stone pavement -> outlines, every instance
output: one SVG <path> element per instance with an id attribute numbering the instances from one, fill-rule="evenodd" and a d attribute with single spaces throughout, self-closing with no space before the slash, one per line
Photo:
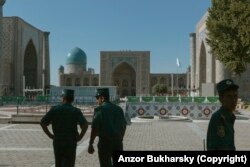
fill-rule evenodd
<path id="1" fill-rule="evenodd" d="M 127 150 L 167 150 L 165 151 L 174 150 L 203 150 L 203 139 L 205 139 L 208 121 L 197 121 L 190 122 L 174 121 L 167 121 L 139 123 L 133 123 L 127 127 L 127 131 L 124 140 L 124 149 Z M 53 153 L 52 142 L 43 132 L 39 124 L 0 124 L 0 166 L 19 167 L 54 167 L 54 157 Z M 91 167 L 89 166 L 98 167 L 99 165 L 98 156 L 96 147 L 97 139 L 95 141 L 95 146 L 96 152 L 92 155 L 88 154 L 87 150 L 90 133 L 90 127 L 82 140 L 78 145 L 76 163 L 76 167 L 80 167 L 84 166 Z M 249 140 L 250 136 L 250 120 L 236 120 L 235 127 L 235 141 L 237 150 L 250 150 L 250 144 Z"/>

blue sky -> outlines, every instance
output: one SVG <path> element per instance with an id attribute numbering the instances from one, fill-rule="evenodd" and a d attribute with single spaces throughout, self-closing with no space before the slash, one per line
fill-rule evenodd
<path id="1" fill-rule="evenodd" d="M 51 84 L 58 85 L 58 69 L 60 65 L 65 66 L 66 57 L 70 50 L 75 47 L 80 47 L 87 55 L 87 67 L 94 68 L 96 73 L 100 73 L 100 51 L 115 51 L 124 50 L 147 51 L 151 51 L 151 65 L 150 69 L 151 73 L 168 73 L 177 72 L 176 59 L 178 58 L 181 64 L 178 72 L 186 72 L 188 65 L 190 65 L 190 51 L 189 34 L 195 31 L 196 25 L 207 10 L 211 5 L 211 0 L 6 0 L 3 10 L 3 16 L 16 16 L 20 17 L 30 24 L 43 31 L 49 31 L 50 35 L 49 39 L 50 45 L 51 79 Z"/>

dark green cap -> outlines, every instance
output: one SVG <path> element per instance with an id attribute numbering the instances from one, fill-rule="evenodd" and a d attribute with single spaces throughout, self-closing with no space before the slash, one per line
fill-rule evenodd
<path id="1" fill-rule="evenodd" d="M 109 97 L 109 89 L 107 88 L 101 88 L 97 89 L 97 91 L 95 97 L 104 96 L 105 97 Z"/>
<path id="2" fill-rule="evenodd" d="M 62 97 L 74 97 L 74 90 L 68 89 L 64 89 L 62 92 Z"/>
<path id="3" fill-rule="evenodd" d="M 233 80 L 229 79 L 226 79 L 221 81 L 215 86 L 217 87 L 217 91 L 220 93 L 221 92 L 223 92 L 230 89 L 236 89 L 236 90 L 240 87 L 234 83 Z"/>

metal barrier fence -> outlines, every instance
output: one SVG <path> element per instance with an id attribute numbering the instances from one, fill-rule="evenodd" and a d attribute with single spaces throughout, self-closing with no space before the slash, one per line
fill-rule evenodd
<path id="1" fill-rule="evenodd" d="M 0 106 L 5 107 L 11 108 L 13 112 L 15 110 L 17 114 L 22 113 L 45 113 L 53 106 L 57 105 L 61 103 L 61 97 L 59 96 L 37 96 L 33 98 L 27 98 L 23 96 L 4 96 L 0 97 Z M 75 97 L 75 99 L 73 103 L 74 106 L 80 108 L 84 110 L 89 106 L 93 106 L 97 103 L 95 97 Z M 119 101 L 116 97 L 110 97 L 110 100 L 115 103 Z"/>

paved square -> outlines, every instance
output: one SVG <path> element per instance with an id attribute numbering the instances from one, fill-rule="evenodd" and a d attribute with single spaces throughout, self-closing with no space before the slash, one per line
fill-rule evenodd
<path id="1" fill-rule="evenodd" d="M 168 150 L 203 150 L 203 138 L 205 140 L 208 121 L 195 121 L 191 122 L 173 121 L 161 121 L 157 122 L 137 123 L 133 123 L 127 127 L 127 129 L 124 141 L 124 150 Z M 0 166 L 31 167 L 54 167 L 54 157 L 53 153 L 52 142 L 43 132 L 39 124 L 0 124 Z M 98 167 L 99 163 L 96 146 L 97 138 L 95 142 L 95 153 L 91 155 L 87 153 L 87 150 L 90 133 L 90 126 L 82 141 L 78 145 L 76 163 L 76 167 L 89 166 Z M 237 150 L 250 150 L 250 144 L 249 140 L 250 136 L 250 120 L 236 120 L 235 127 L 235 141 Z"/>

